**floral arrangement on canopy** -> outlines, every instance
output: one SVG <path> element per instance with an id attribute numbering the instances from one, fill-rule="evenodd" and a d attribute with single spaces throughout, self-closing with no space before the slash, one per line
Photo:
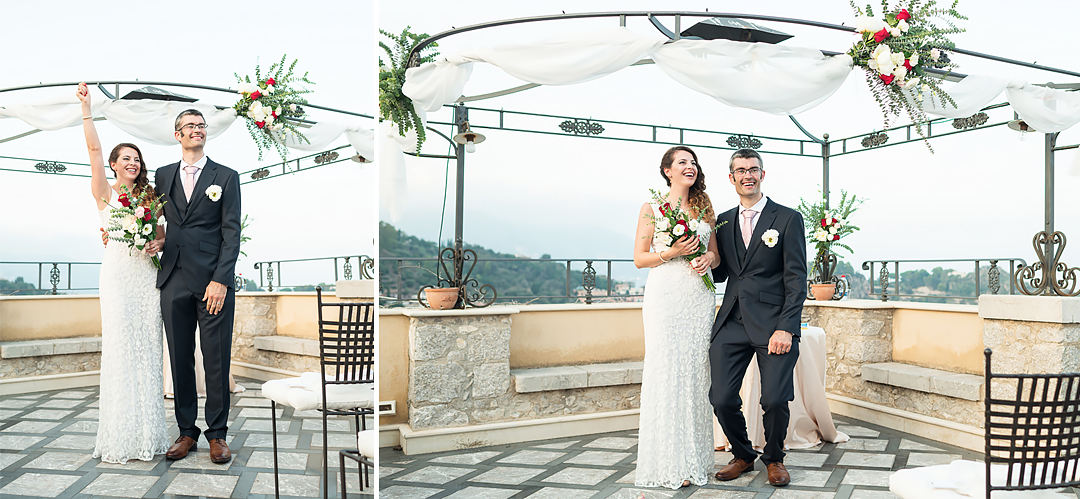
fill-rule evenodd
<path id="1" fill-rule="evenodd" d="M 410 31 L 411 26 L 407 26 L 398 36 L 381 29 L 380 33 L 392 42 L 393 47 L 380 40 L 379 45 L 387 54 L 389 63 L 379 57 L 379 107 L 381 120 L 389 120 L 397 125 L 398 132 L 403 138 L 410 129 L 415 129 L 417 140 L 416 149 L 417 153 L 427 137 L 422 118 L 416 113 L 412 100 L 403 93 L 402 89 L 406 79 L 406 72 L 409 67 L 409 54 L 417 44 L 430 36 L 426 34 L 415 34 Z M 419 53 L 416 61 L 417 65 L 434 61 L 438 53 L 435 49 L 438 43 L 430 43 Z"/>
<path id="2" fill-rule="evenodd" d="M 861 229 L 850 223 L 849 218 L 863 201 L 843 190 L 838 205 L 832 209 L 827 208 L 823 197 L 816 202 L 810 203 L 801 198 L 797 210 L 802 214 L 805 227 L 809 234 L 811 242 L 815 245 L 815 257 L 811 263 L 810 278 L 815 283 L 828 283 L 832 282 L 837 259 L 832 248 L 836 246 L 853 253 L 852 248 L 839 240 Z"/>
<path id="3" fill-rule="evenodd" d="M 955 10 L 958 2 L 954 0 L 949 8 L 938 7 L 935 0 L 912 0 L 900 3 L 894 8 L 890 8 L 887 0 L 883 0 L 880 7 L 883 18 L 875 16 L 873 7 L 869 4 L 863 9 L 850 2 L 856 16 L 856 29 L 859 39 L 848 52 L 855 64 L 865 70 L 867 83 L 883 113 L 885 128 L 889 126 L 890 118 L 905 113 L 915 125 L 920 137 L 926 138 L 921 124 L 929 120 L 921 105 L 926 98 L 935 99 L 942 106 L 956 107 L 955 101 L 939 85 L 940 79 L 930 75 L 931 70 L 938 73 L 950 71 L 957 66 L 947 57 L 947 51 L 955 46 L 948 36 L 966 31 L 956 26 L 955 21 L 968 19 Z"/>
<path id="4" fill-rule="evenodd" d="M 260 66 L 256 64 L 254 78 L 234 73 L 239 85 L 238 93 L 242 95 L 233 107 L 238 117 L 244 117 L 250 135 L 258 147 L 260 161 L 264 150 L 276 149 L 283 161 L 287 159 L 287 151 L 283 139 L 284 134 L 292 134 L 302 143 L 311 143 L 298 127 L 299 119 L 303 117 L 305 112 L 302 106 L 308 104 L 303 95 L 313 92 L 299 84 L 314 84 L 308 77 L 306 72 L 301 76 L 294 76 L 294 70 L 299 60 L 294 59 L 292 63 L 286 66 L 286 54 L 281 60 L 271 65 L 265 77 L 261 72 Z"/>

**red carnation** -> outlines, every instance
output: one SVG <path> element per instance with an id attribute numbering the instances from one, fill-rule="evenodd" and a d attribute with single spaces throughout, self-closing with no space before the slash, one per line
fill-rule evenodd
<path id="1" fill-rule="evenodd" d="M 265 127 L 265 121 L 259 121 L 255 122 L 256 126 L 261 129 Z"/>
<path id="2" fill-rule="evenodd" d="M 840 236 L 839 234 L 835 234 L 832 236 L 832 240 L 834 241 L 839 240 Z"/>
<path id="3" fill-rule="evenodd" d="M 905 59 L 903 65 L 908 71 L 912 71 L 912 67 L 909 59 Z"/>
<path id="4" fill-rule="evenodd" d="M 890 36 L 888 29 L 884 28 L 878 32 L 874 33 L 874 38 L 877 43 L 880 43 Z"/>
<path id="5" fill-rule="evenodd" d="M 892 83 L 895 77 L 895 75 L 890 74 L 888 75 L 882 74 L 878 76 L 880 77 L 880 78 L 884 83 L 884 84 L 888 85 Z"/>
<path id="6" fill-rule="evenodd" d="M 911 15 L 909 13 L 907 9 L 901 9 L 901 10 L 896 16 L 897 21 L 901 20 L 906 20 L 911 19 Z"/>
<path id="7" fill-rule="evenodd" d="M 256 100 L 260 98 L 262 96 L 261 91 L 257 90 L 252 93 L 251 94 L 250 96 L 252 100 Z"/>
<path id="8" fill-rule="evenodd" d="M 274 79 L 273 78 L 269 78 L 266 80 L 266 84 L 269 85 L 275 85 L 276 83 Z"/>
<path id="9" fill-rule="evenodd" d="M 127 195 L 128 194 L 121 194 L 118 198 L 119 203 L 124 207 L 129 207 L 131 203 Z"/>

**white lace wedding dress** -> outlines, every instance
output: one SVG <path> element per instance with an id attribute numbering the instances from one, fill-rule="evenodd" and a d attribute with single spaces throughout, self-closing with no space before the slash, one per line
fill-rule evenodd
<path id="1" fill-rule="evenodd" d="M 162 373 L 162 323 L 159 294 L 156 284 L 156 270 L 148 255 L 117 241 L 109 241 L 103 254 L 99 282 L 99 294 L 102 322 L 102 348 L 100 372 L 99 422 L 93 456 L 105 462 L 122 464 L 132 459 L 151 460 L 158 454 L 163 454 L 169 446 L 166 428 Z M 104 228 L 109 211 L 107 207 L 99 213 Z M 116 191 L 112 189 L 112 205 L 118 206 Z"/>
<path id="2" fill-rule="evenodd" d="M 645 353 L 639 425 L 639 437 L 635 486 L 679 488 L 685 479 L 696 485 L 705 485 L 713 465 L 713 439 L 712 410 L 708 400 L 710 384 L 709 342 L 715 310 L 715 295 L 706 288 L 700 276 L 692 270 L 684 257 L 678 257 L 650 270 L 646 281 L 642 311 L 644 327 Z M 654 239 L 653 252 L 666 248 Z M 654 204 L 654 216 L 660 214 Z"/>

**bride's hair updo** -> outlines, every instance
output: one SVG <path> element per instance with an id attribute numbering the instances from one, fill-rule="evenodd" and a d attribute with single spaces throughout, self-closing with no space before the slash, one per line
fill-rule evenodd
<path id="1" fill-rule="evenodd" d="M 695 153 L 689 147 L 683 146 L 674 146 L 667 150 L 662 157 L 660 167 L 660 173 L 669 188 L 671 184 L 670 178 L 665 174 L 664 170 L 671 168 L 674 160 L 674 156 L 677 151 L 684 151 L 690 153 L 697 165 L 698 174 L 694 184 L 689 188 L 689 198 L 687 201 L 688 205 L 693 209 L 695 215 L 703 215 L 705 220 L 711 224 L 715 219 L 715 215 L 711 201 L 709 197 L 706 193 L 705 175 L 701 165 Z"/>
<path id="2" fill-rule="evenodd" d="M 110 153 L 108 163 L 118 177 L 118 174 L 112 166 L 118 159 L 123 148 L 131 148 L 137 153 L 140 163 L 140 170 L 134 182 L 132 197 L 137 198 L 145 192 L 152 197 L 156 196 L 154 189 L 149 185 L 145 159 L 139 148 L 135 145 L 131 143 L 120 143 L 115 146 Z"/>

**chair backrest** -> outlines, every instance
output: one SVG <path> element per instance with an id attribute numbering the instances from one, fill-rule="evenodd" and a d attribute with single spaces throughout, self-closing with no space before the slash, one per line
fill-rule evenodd
<path id="1" fill-rule="evenodd" d="M 992 490 L 1024 490 L 1080 486 L 1080 373 L 1044 374 L 998 374 L 991 371 L 991 351 L 988 347 L 985 351 L 985 435 L 986 497 L 989 498 Z M 991 464 L 1007 466 L 1003 483 L 996 477 L 997 486 L 991 484 Z"/>
<path id="2" fill-rule="evenodd" d="M 374 379 L 374 302 L 351 302 L 329 303 L 323 301 L 321 286 L 317 288 L 319 341 L 320 347 L 320 364 L 323 372 L 335 376 L 333 381 L 327 380 L 326 383 L 344 384 L 349 383 L 371 383 Z"/>

